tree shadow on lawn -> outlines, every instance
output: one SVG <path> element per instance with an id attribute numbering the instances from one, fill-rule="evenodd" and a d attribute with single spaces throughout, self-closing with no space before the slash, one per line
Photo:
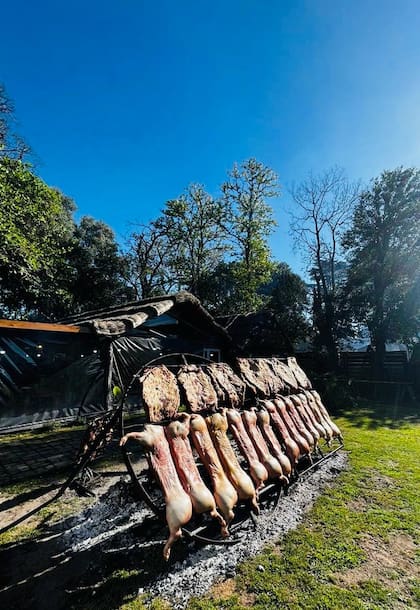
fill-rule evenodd
<path id="1" fill-rule="evenodd" d="M 0 513 L 8 510 L 28 501 L 37 499 L 50 492 L 54 490 L 59 490 L 60 484 L 56 483 L 52 483 L 48 485 L 42 484 L 38 487 L 32 489 L 21 493 L 0 503 Z"/>
<path id="2" fill-rule="evenodd" d="M 410 424 L 420 422 L 420 401 L 418 400 L 403 403 L 396 405 L 392 402 L 388 402 L 384 400 L 376 401 L 365 398 L 357 398 L 354 405 L 349 408 L 344 408 L 337 411 L 337 415 L 348 420 L 349 425 L 359 428 L 370 429 L 376 429 L 382 427 L 388 427 L 394 429 L 402 428 Z"/>
<path id="3" fill-rule="evenodd" d="M 67 531 L 74 527 L 75 517 L 70 517 L 56 524 L 45 523 L 41 526 L 42 538 L 4 545 L 0 551 L 0 564 L 2 568 L 0 576 L 0 608 L 25 610 L 43 610 L 48 607 L 58 610 L 74 608 L 103 608 L 109 610 L 117 608 L 129 598 L 136 596 L 140 587 L 147 588 L 161 574 L 170 570 L 173 563 L 185 559 L 188 553 L 187 543 L 175 545 L 171 559 L 167 564 L 162 557 L 162 546 L 167 534 L 166 526 L 155 518 L 146 518 L 143 522 L 122 531 L 110 532 L 105 543 L 99 542 L 81 550 L 74 550 L 62 540 Z"/>

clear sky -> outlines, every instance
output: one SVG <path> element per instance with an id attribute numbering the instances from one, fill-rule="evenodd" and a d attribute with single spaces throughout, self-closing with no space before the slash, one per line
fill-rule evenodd
<path id="1" fill-rule="evenodd" d="M 89 214 L 110 224 L 120 239 L 129 231 L 129 221 L 147 222 L 156 216 L 167 199 L 177 197 L 190 182 L 201 182 L 214 195 L 233 163 L 253 156 L 271 166 L 279 174 L 285 196 L 273 203 L 279 227 L 271 242 L 274 255 L 300 272 L 299 258 L 292 253 L 285 208 L 291 204 L 286 188 L 312 170 L 318 171 L 336 164 L 346 168 L 349 177 L 366 181 L 383 170 L 402 165 L 420 165 L 420 1 L 324 0 L 301 1 L 265 0 L 92 0 L 46 1 L 19 0 L 1 4 L 0 76 L 15 104 L 21 132 L 39 156 L 40 177 L 75 199 L 79 214 Z"/>

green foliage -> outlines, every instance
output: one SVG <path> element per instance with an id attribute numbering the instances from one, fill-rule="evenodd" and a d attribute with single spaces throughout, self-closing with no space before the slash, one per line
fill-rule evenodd
<path id="1" fill-rule="evenodd" d="M 5 158 L 23 160 L 31 152 L 30 148 L 23 138 L 14 131 L 16 121 L 14 115 L 14 105 L 12 101 L 8 96 L 4 85 L 0 82 L 0 159 Z"/>
<path id="2" fill-rule="evenodd" d="M 71 311 L 75 312 L 110 306 L 133 299 L 133 294 L 127 286 L 123 278 L 126 268 L 126 261 L 119 251 L 113 230 L 103 222 L 90 217 L 84 216 L 75 228 L 68 261 L 69 269 L 68 290 L 72 296 Z"/>
<path id="3" fill-rule="evenodd" d="M 267 239 L 275 224 L 272 210 L 266 201 L 278 194 L 277 177 L 272 170 L 254 159 L 250 159 L 239 166 L 235 165 L 222 187 L 222 197 L 218 199 L 208 194 L 201 185 L 193 184 L 178 198 L 167 201 L 161 216 L 131 235 L 128 252 L 129 270 L 127 281 L 135 289 L 137 296 L 143 298 L 175 289 L 186 289 L 198 296 L 205 306 L 217 314 L 254 311 L 260 308 L 267 300 L 259 289 L 270 277 L 273 269 Z"/>
<path id="4" fill-rule="evenodd" d="M 41 179 L 34 175 L 29 166 L 19 161 L 3 158 L 0 162 L 0 233 L 2 244 L 0 255 L 0 271 L 1 283 L 0 304 L 9 313 L 16 313 L 22 310 L 42 310 L 45 302 L 57 290 L 59 271 L 65 267 L 72 227 L 71 216 L 72 207 L 70 202 L 57 190 L 47 186 Z"/>
<path id="5" fill-rule="evenodd" d="M 349 251 L 350 263 L 348 288 L 352 301 L 354 315 L 357 320 L 368 324 L 377 352 L 383 355 L 385 340 L 410 340 L 420 328 L 420 171 L 413 168 L 399 168 L 392 171 L 383 172 L 380 177 L 373 181 L 371 187 L 363 192 L 354 213 L 352 226 L 345 236 L 344 242 Z"/>
<path id="6" fill-rule="evenodd" d="M 170 252 L 170 245 L 164 228 L 160 229 L 152 223 L 148 225 L 142 226 L 131 234 L 128 241 L 128 250 L 125 256 L 126 263 L 125 276 L 126 283 L 133 290 L 135 298 L 144 299 L 169 292 L 172 285 L 169 266 Z"/>
<path id="7" fill-rule="evenodd" d="M 212 198 L 201 185 L 194 184 L 189 186 L 186 193 L 175 199 L 167 202 L 161 216 L 152 225 L 165 236 L 168 246 L 166 252 L 166 257 L 172 280 L 178 288 L 185 288 L 197 296 L 201 297 L 206 276 L 221 261 L 227 246 L 224 240 L 223 221 L 225 214 L 222 203 Z"/>
<path id="8" fill-rule="evenodd" d="M 298 340 L 303 340 L 309 335 L 310 329 L 308 313 L 308 290 L 306 285 L 299 275 L 295 274 L 286 263 L 277 263 L 274 268 L 271 280 L 261 291 L 271 296 L 268 305 L 275 313 L 276 326 L 282 334 L 284 338 L 289 352 L 293 352 L 293 346 Z"/>
<path id="9" fill-rule="evenodd" d="M 232 268 L 232 276 L 234 283 L 237 302 L 236 311 L 243 312 L 254 311 L 262 305 L 264 300 L 258 292 L 259 287 L 269 280 L 273 267 L 270 258 L 270 252 L 267 240 L 276 223 L 273 217 L 273 210 L 266 201 L 279 195 L 278 178 L 272 170 L 255 159 L 250 159 L 239 165 L 235 164 L 228 176 L 228 180 L 221 186 L 222 190 L 226 216 L 226 230 L 232 242 L 232 258 L 236 264 Z"/>

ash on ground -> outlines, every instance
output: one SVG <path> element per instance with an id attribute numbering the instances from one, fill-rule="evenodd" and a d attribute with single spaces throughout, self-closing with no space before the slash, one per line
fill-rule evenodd
<path id="1" fill-rule="evenodd" d="M 94 505 L 73 519 L 62 540 L 67 552 L 76 553 L 94 548 L 109 556 L 129 556 L 133 567 L 141 570 L 144 576 L 144 586 L 139 589 L 139 593 L 145 593 L 151 599 L 158 596 L 170 601 L 174 609 L 183 609 L 191 597 L 205 594 L 213 584 L 235 575 L 238 563 L 257 554 L 267 543 L 275 541 L 299 524 L 316 499 L 347 465 L 347 454 L 339 451 L 318 469 L 298 481 L 286 496 L 282 496 L 276 508 L 265 511 L 258 517 L 256 529 L 250 519 L 241 529 L 239 543 L 230 546 L 210 545 L 200 548 L 193 542 L 184 539 L 174 545 L 170 561 L 166 565 L 161 558 L 162 547 L 167 536 L 167 529 L 144 504 L 134 501 L 130 495 L 127 477 L 120 480 Z"/>

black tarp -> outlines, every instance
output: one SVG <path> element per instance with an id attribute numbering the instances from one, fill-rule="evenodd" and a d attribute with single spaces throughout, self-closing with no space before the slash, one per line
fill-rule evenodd
<path id="1" fill-rule="evenodd" d="M 0 429 L 32 423 L 69 417 L 78 415 L 80 405 L 88 389 L 93 388 L 88 397 L 92 410 L 98 409 L 102 398 L 103 383 L 96 384 L 96 392 L 91 384 L 97 378 L 103 368 L 100 356 L 100 348 L 98 338 L 91 335 L 25 330 L 2 329 L 0 337 Z"/>
<path id="2" fill-rule="evenodd" d="M 118 404 L 113 399 L 113 389 L 116 385 L 124 393 L 137 372 L 150 362 L 173 353 L 190 353 L 202 355 L 204 349 L 221 348 L 223 341 L 219 336 L 198 329 L 188 320 L 177 320 L 165 313 L 120 337 L 99 336 L 91 332 L 72 332 L 2 328 L 0 334 L 0 430 L 54 420 L 80 416 L 87 417 L 96 415 Z M 139 383 L 133 383 L 127 402 L 129 408 L 140 408 Z M 172 361 L 179 363 L 179 358 Z"/>

